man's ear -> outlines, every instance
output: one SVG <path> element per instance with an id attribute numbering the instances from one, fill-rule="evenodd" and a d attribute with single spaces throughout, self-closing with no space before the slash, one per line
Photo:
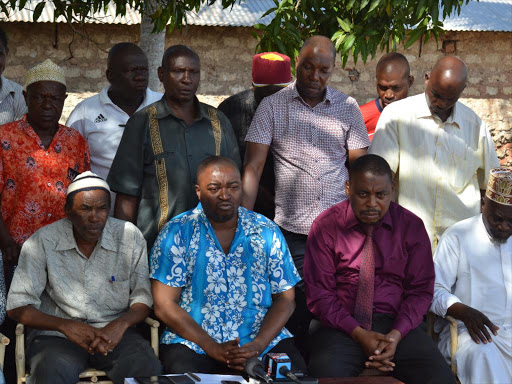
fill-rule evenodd
<path id="1" fill-rule="evenodd" d="M 199 200 L 200 200 L 200 189 L 199 185 L 196 184 L 195 187 L 196 194 Z"/>
<path id="2" fill-rule="evenodd" d="M 414 83 L 414 77 L 415 76 L 411 75 L 409 77 L 409 87 L 413 87 L 412 86 Z"/>
<path id="3" fill-rule="evenodd" d="M 426 85 L 430 79 L 430 72 L 426 72 L 424 76 L 424 80 L 425 84 Z"/>
<path id="4" fill-rule="evenodd" d="M 348 179 L 345 183 L 345 192 L 347 196 L 348 197 L 350 190 L 349 183 Z"/>
<path id="5" fill-rule="evenodd" d="M 111 69 L 107 68 L 106 73 L 105 71 L 106 77 L 109 83 L 111 83 L 112 76 L 112 72 Z"/>
<path id="6" fill-rule="evenodd" d="M 163 83 L 163 69 L 162 67 L 158 67 L 157 71 L 158 77 L 161 83 L 162 81 Z"/>

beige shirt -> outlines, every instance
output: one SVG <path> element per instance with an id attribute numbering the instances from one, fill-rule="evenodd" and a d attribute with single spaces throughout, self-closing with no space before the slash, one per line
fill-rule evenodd
<path id="1" fill-rule="evenodd" d="M 62 318 L 79 320 L 95 327 L 102 327 L 119 317 L 135 303 L 143 303 L 150 307 L 153 303 L 151 293 L 146 246 L 146 242 L 140 231 L 131 223 L 109 217 L 100 240 L 89 258 L 85 257 L 79 250 L 76 244 L 71 223 L 68 219 L 63 219 L 42 228 L 32 235 L 23 245 L 19 260 L 8 295 L 7 308 L 9 310 L 27 305 L 32 305 L 44 313 Z M 51 331 L 35 331 L 39 334 L 63 336 L 59 333 Z"/>
<path id="2" fill-rule="evenodd" d="M 368 152 L 384 157 L 397 175 L 398 203 L 420 217 L 425 225 L 434 251 L 440 237 L 447 228 L 459 221 L 477 215 L 480 211 L 480 189 L 485 189 L 490 169 L 499 166 L 496 151 L 487 127 L 473 111 L 462 103 L 457 102 L 450 117 L 443 123 L 437 116 L 433 116 L 428 107 L 425 94 L 419 94 L 394 103 L 385 108 L 378 122 L 374 138 Z"/>

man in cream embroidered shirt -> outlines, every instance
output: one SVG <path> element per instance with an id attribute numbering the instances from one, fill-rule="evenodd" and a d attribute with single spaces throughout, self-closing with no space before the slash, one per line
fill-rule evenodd
<path id="1" fill-rule="evenodd" d="M 455 57 L 444 57 L 437 62 L 431 73 L 426 75 L 426 92 L 391 104 L 384 110 L 379 120 L 369 153 L 378 154 L 386 159 L 394 173 L 398 189 L 397 202 L 417 215 L 423 220 L 434 251 L 440 237 L 447 228 L 459 221 L 478 214 L 480 210 L 481 191 L 485 190 L 490 169 L 499 166 L 494 144 L 485 123 L 468 107 L 457 101 L 466 84 L 467 72 L 465 64 Z"/>

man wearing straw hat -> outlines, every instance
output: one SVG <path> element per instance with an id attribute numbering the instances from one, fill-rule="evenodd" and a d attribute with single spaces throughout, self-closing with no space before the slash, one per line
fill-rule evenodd
<path id="1" fill-rule="evenodd" d="M 8 316 L 32 329 L 27 338 L 27 361 L 30 375 L 27 383 L 44 383 L 61 384 L 77 383 L 80 373 L 89 367 L 104 370 L 114 383 L 122 384 L 125 377 L 158 375 L 161 371 L 161 364 L 148 343 L 133 327 L 147 316 L 153 303 L 150 288 L 146 243 L 141 233 L 133 224 L 109 217 L 110 191 L 108 184 L 96 174 L 89 171 L 78 175 L 68 188 L 65 206 L 66 218 L 40 229 L 24 243 L 8 297 Z"/>
<path id="2" fill-rule="evenodd" d="M 449 315 L 459 320 L 458 335 L 458 347 L 455 356 L 458 377 L 462 383 L 512 383 L 512 168 L 496 168 L 491 170 L 488 184 L 485 195 L 482 200 L 482 213 L 459 222 L 450 227 L 441 238 L 434 259 L 436 278 L 433 302 L 430 310 L 442 317 Z M 443 320 L 436 324 L 441 330 L 439 344 L 440 351 L 449 359 L 450 353 L 450 335 L 448 323 Z"/>

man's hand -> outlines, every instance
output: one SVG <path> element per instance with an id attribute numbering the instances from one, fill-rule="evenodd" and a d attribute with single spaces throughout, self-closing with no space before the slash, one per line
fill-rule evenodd
<path id="1" fill-rule="evenodd" d="M 98 335 L 92 342 L 89 347 L 89 351 L 95 351 L 104 355 L 106 355 L 114 349 L 121 340 L 128 326 L 126 323 L 118 319 L 111 322 L 102 328 L 98 329 Z"/>
<path id="2" fill-rule="evenodd" d="M 231 340 L 223 343 L 218 343 L 212 340 L 212 342 L 208 344 L 205 348 L 203 348 L 207 355 L 214 359 L 223 363 L 227 364 L 228 360 L 228 356 L 230 351 L 236 348 L 240 348 L 239 347 L 240 338 L 236 338 L 235 340 Z"/>
<path id="3" fill-rule="evenodd" d="M 463 321 L 472 339 L 478 344 L 482 341 L 485 345 L 488 342 L 492 342 L 492 339 L 487 329 L 487 328 L 491 331 L 493 335 L 497 336 L 498 326 L 494 325 L 489 319 L 489 318 L 479 311 L 469 306 L 460 303 L 456 303 L 448 308 L 447 315 L 451 316 L 459 320 Z"/>
<path id="4" fill-rule="evenodd" d="M 259 356 L 263 352 L 264 348 L 260 344 L 258 341 L 254 340 L 240 347 L 233 349 L 228 352 L 228 359 L 227 364 L 229 368 L 241 371 L 245 370 L 245 366 L 248 359 Z"/>
<path id="5" fill-rule="evenodd" d="M 91 343 L 99 336 L 103 341 L 108 343 L 108 340 L 103 338 L 104 336 L 100 333 L 98 329 L 93 327 L 89 325 L 78 321 L 72 320 L 68 320 L 61 326 L 60 330 L 67 338 L 67 339 L 83 348 L 91 354 L 94 352 L 89 348 Z"/>
<path id="6" fill-rule="evenodd" d="M 16 264 L 18 263 L 18 259 L 21 251 L 21 246 L 15 242 L 11 238 L 12 242 L 11 240 L 6 246 L 1 249 L 2 253 L 2 255 L 5 261 L 11 264 Z"/>
<path id="7" fill-rule="evenodd" d="M 393 329 L 386 335 L 389 339 L 394 341 L 380 341 L 377 346 L 374 355 L 369 356 L 369 361 L 365 363 L 365 366 L 369 368 L 375 368 L 379 370 L 384 372 L 388 372 L 392 371 L 395 365 L 393 361 L 397 346 L 401 339 L 401 334 L 397 329 Z"/>
<path id="8" fill-rule="evenodd" d="M 369 357 L 377 354 L 378 347 L 382 348 L 384 346 L 395 341 L 391 336 L 372 331 L 368 331 L 359 326 L 354 329 L 351 336 L 362 348 L 366 356 Z"/>

